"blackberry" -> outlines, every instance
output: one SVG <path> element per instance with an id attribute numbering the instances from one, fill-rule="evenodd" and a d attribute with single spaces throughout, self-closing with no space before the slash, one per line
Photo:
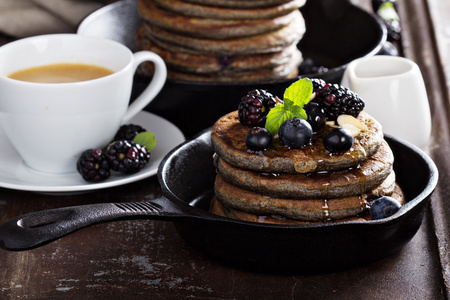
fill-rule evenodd
<path id="1" fill-rule="evenodd" d="M 110 166 L 112 170 L 117 171 L 124 173 L 133 173 L 137 172 L 143 168 L 149 162 L 150 158 L 150 152 L 147 151 L 145 147 L 135 143 L 125 140 L 120 140 L 112 142 L 108 147 L 105 154 L 109 162 Z"/>
<path id="2" fill-rule="evenodd" d="M 317 92 L 316 91 L 322 88 L 326 85 L 326 83 L 323 79 L 317 78 L 310 78 L 311 81 L 313 85 L 313 92 Z"/>
<path id="3" fill-rule="evenodd" d="M 256 89 L 248 92 L 245 96 L 241 98 L 241 102 L 239 103 L 238 108 L 239 119 L 242 124 L 250 126 L 255 126 L 264 127 L 266 121 L 266 117 L 271 108 L 275 108 L 277 101 L 281 101 L 270 93 L 266 91 L 260 89 Z"/>
<path id="4" fill-rule="evenodd" d="M 142 127 L 138 125 L 133 124 L 130 124 L 126 125 L 122 125 L 119 129 L 114 138 L 114 140 L 127 140 L 132 141 L 137 134 L 141 132 L 145 132 L 147 130 Z"/>
<path id="5" fill-rule="evenodd" d="M 353 115 L 351 116 L 357 117 L 359 113 L 363 110 L 365 105 L 362 99 L 355 93 L 347 88 L 341 86 L 337 84 L 332 84 L 327 83 L 323 87 L 319 87 L 316 91 L 316 96 L 310 101 L 318 103 L 324 109 L 327 119 L 335 121 L 339 115 L 344 114 Z"/>
<path id="6" fill-rule="evenodd" d="M 307 115 L 307 120 L 309 124 L 310 124 L 312 128 L 314 133 L 316 133 L 325 125 L 326 121 L 326 116 L 324 111 L 322 107 L 317 103 L 313 102 L 309 102 L 308 104 L 304 105 L 304 108 Z"/>
<path id="7" fill-rule="evenodd" d="M 82 176 L 86 181 L 93 182 L 100 182 L 110 177 L 110 167 L 107 159 L 101 149 L 90 149 L 83 152 L 77 162 L 77 170 Z"/>

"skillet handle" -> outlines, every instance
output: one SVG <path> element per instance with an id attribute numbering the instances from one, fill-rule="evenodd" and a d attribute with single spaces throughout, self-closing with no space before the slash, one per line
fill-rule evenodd
<path id="1" fill-rule="evenodd" d="M 13 218 L 6 222 L 0 226 L 0 247 L 10 250 L 23 250 L 42 245 L 80 229 L 98 223 L 124 219 L 135 219 L 139 218 L 152 219 L 172 219 L 178 217 L 190 217 L 182 209 L 166 198 L 162 197 L 151 201 L 143 202 L 107 203 L 95 204 L 60 208 L 49 210 L 31 213 Z"/>

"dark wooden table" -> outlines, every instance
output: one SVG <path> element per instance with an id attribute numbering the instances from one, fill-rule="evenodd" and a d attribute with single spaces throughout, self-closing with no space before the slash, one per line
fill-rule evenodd
<path id="1" fill-rule="evenodd" d="M 450 208 L 448 204 L 450 165 L 449 117 L 450 55 L 445 42 L 450 39 L 450 4 L 447 0 L 399 0 L 399 10 L 403 25 L 402 48 L 404 55 L 418 63 L 425 77 L 433 118 L 433 137 L 427 152 L 433 157 L 440 171 L 439 186 L 433 195 L 423 223 L 418 232 L 400 253 L 366 266 L 339 272 L 317 275 L 278 275 L 254 273 L 229 267 L 206 258 L 189 247 L 177 233 L 170 222 L 145 220 L 122 221 L 91 226 L 42 247 L 27 251 L 13 252 L 0 249 L 0 299 L 160 299 L 403 299 L 450 299 L 449 217 Z M 19 215 L 40 210 L 91 203 L 150 200 L 158 197 L 161 192 L 155 176 L 144 180 L 119 187 L 76 195 L 46 195 L 0 188 L 0 223 Z M 356 1 L 369 10 L 369 1 Z M 1 44 L 10 40 L 5 37 L 0 37 Z"/>

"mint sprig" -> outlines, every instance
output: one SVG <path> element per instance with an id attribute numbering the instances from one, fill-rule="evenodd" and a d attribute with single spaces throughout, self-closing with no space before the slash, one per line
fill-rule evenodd
<path id="1" fill-rule="evenodd" d="M 277 104 L 274 108 L 270 110 L 267 116 L 265 128 L 273 135 L 276 135 L 281 124 L 287 120 L 295 117 L 307 120 L 307 115 L 303 107 L 303 106 L 309 102 L 313 89 L 312 82 L 307 78 L 303 78 L 290 85 L 286 90 L 283 97 L 283 104 Z"/>
<path id="2" fill-rule="evenodd" d="M 134 143 L 139 144 L 146 147 L 147 151 L 152 151 L 155 147 L 157 143 L 154 133 L 150 132 L 142 132 L 138 134 L 137 134 L 133 140 Z"/>

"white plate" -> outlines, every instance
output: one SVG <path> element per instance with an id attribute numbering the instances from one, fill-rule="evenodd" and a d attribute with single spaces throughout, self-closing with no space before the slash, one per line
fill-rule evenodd
<path id="1" fill-rule="evenodd" d="M 154 133 L 157 141 L 157 145 L 151 152 L 150 162 L 139 172 L 131 175 L 111 174 L 111 177 L 104 181 L 99 183 L 89 183 L 85 181 L 78 172 L 63 174 L 55 174 L 38 172 L 26 166 L 19 155 L 7 139 L 3 131 L 0 128 L 0 187 L 28 191 L 51 193 L 69 193 L 94 190 L 122 185 L 140 180 L 156 174 L 159 164 L 167 153 L 181 143 L 185 141 L 185 137 L 177 127 L 168 121 L 154 114 L 148 112 L 142 111 L 128 123 L 140 125 L 147 130 Z"/>

